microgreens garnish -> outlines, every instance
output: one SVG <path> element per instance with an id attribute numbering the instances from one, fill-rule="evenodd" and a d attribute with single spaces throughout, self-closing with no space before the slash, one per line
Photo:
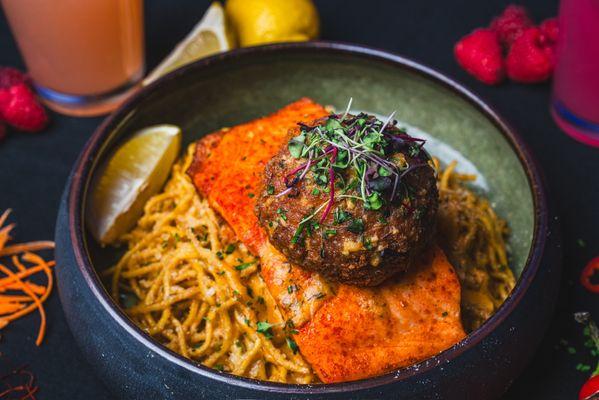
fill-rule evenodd
<path id="1" fill-rule="evenodd" d="M 309 177 L 308 172 L 312 172 L 311 180 L 319 187 L 312 190 L 313 196 L 325 192 L 328 196 L 328 200 L 300 222 L 296 233 L 297 237 L 306 229 L 308 221 L 322 211 L 319 222 L 323 223 L 331 212 L 336 199 L 349 198 L 362 202 L 366 210 L 379 210 L 386 204 L 393 202 L 401 193 L 399 189 L 404 176 L 417 168 L 428 165 L 428 158 L 421 149 L 426 141 L 406 135 L 405 130 L 398 128 L 393 111 L 384 122 L 371 115 L 360 113 L 356 115 L 349 115 L 352 99 L 343 114 L 333 113 L 313 126 L 300 123 L 300 133 L 289 141 L 288 149 L 291 156 L 305 161 L 284 176 L 285 189 L 275 196 L 280 197 L 290 193 L 298 183 Z M 333 214 L 335 225 L 352 218 L 338 208 Z M 359 222 L 352 220 L 352 230 L 361 233 Z M 352 177 L 346 185 L 342 171 L 347 171 L 346 177 Z"/>

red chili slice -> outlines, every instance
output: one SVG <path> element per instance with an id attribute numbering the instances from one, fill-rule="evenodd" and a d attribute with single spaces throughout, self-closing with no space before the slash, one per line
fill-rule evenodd
<path id="1" fill-rule="evenodd" d="M 586 382 L 581 389 L 579 393 L 579 400 L 594 400 L 599 398 L 599 375 L 595 375 L 588 380 Z"/>
<path id="2" fill-rule="evenodd" d="M 599 257 L 596 257 L 589 262 L 585 267 L 582 272 L 580 278 L 581 284 L 588 290 L 594 293 L 599 293 L 599 283 L 595 283 L 595 284 L 591 282 L 591 277 L 597 272 L 599 272 Z"/>

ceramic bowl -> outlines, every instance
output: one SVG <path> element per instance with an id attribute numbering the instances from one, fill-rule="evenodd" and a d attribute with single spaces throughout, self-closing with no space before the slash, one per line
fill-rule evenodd
<path id="1" fill-rule="evenodd" d="M 380 398 L 386 395 L 404 399 L 432 399 L 495 398 L 502 394 L 530 358 L 541 338 L 551 316 L 559 279 L 558 237 L 538 168 L 520 138 L 493 109 L 459 84 L 427 67 L 393 54 L 356 45 L 326 42 L 312 42 L 240 49 L 195 62 L 165 76 L 137 93 L 101 124 L 83 150 L 66 185 L 56 228 L 58 285 L 62 302 L 70 327 L 81 350 L 110 390 L 120 397 L 131 399 L 246 398 Z M 113 264 L 119 254 L 116 249 L 99 247 L 86 232 L 84 212 L 93 175 L 109 151 L 141 127 L 161 123 L 177 124 L 182 128 L 184 143 L 190 143 L 221 127 L 234 125 L 269 113 L 303 96 L 308 96 L 323 104 L 343 109 L 352 96 L 354 108 L 384 115 L 396 110 L 396 118 L 431 135 L 440 147 L 430 151 L 444 159 L 462 157 L 460 165 L 475 168 L 479 174 L 478 187 L 490 198 L 499 213 L 510 225 L 511 266 L 518 279 L 516 288 L 494 316 L 460 342 L 430 359 L 374 378 L 338 384 L 290 385 L 271 383 L 238 377 L 201 366 L 163 347 L 135 326 L 111 298 L 97 274 Z"/>

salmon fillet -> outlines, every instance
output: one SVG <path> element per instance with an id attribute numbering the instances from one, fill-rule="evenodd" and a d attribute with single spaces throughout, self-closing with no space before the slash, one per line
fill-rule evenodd
<path id="1" fill-rule="evenodd" d="M 224 128 L 203 138 L 196 147 L 196 155 L 188 172 L 200 193 L 207 197 L 213 208 L 217 210 L 232 227 L 251 252 L 258 255 L 260 246 L 266 241 L 266 233 L 260 226 L 254 212 L 255 201 L 253 196 L 258 194 L 261 188 L 263 171 L 267 162 L 276 153 L 287 138 L 289 128 L 295 126 L 297 122 L 316 119 L 328 114 L 322 106 L 304 98 L 289 105 L 272 115 L 230 128 Z"/>
<path id="2" fill-rule="evenodd" d="M 373 376 L 420 361 L 447 349 L 465 336 L 460 319 L 460 285 L 454 270 L 440 249 L 434 248 L 422 256 L 418 266 L 413 271 L 379 287 L 365 288 L 330 283 L 317 274 L 302 269 L 292 264 L 271 245 L 254 212 L 256 195 L 261 189 L 264 166 L 288 140 L 288 131 L 299 122 L 309 122 L 328 114 L 324 108 L 305 97 L 268 116 L 208 135 L 197 143 L 194 160 L 188 171 L 197 189 L 233 228 L 239 238 L 261 261 L 261 273 L 269 289 L 282 311 L 298 330 L 295 339 L 303 355 L 323 382 L 327 383 L 354 380 Z"/>

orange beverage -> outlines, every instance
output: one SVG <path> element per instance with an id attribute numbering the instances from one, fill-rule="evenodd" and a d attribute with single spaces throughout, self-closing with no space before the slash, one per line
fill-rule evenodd
<path id="1" fill-rule="evenodd" d="M 0 0 L 29 72 L 40 95 L 50 108 L 69 115 L 98 115 L 111 111 L 140 80 L 144 73 L 143 0 Z"/>

